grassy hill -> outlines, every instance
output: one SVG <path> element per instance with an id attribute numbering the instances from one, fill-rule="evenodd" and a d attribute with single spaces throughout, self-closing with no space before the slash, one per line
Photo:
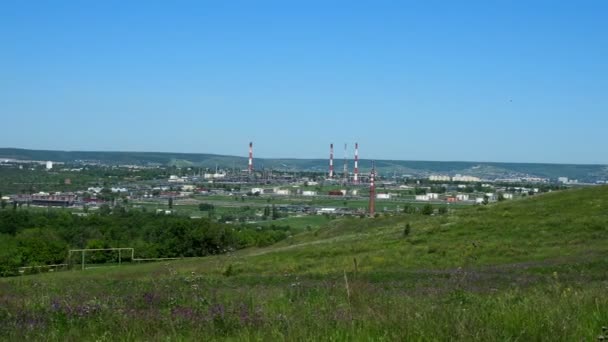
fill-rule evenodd
<path id="1" fill-rule="evenodd" d="M 59 340 L 214 340 L 468 340 L 555 340 L 564 341 L 596 339 L 608 321 L 608 258 L 608 187 L 557 192 L 518 201 L 461 209 L 442 216 L 405 215 L 372 219 L 338 219 L 267 248 L 246 250 L 221 256 L 143 265 L 48 274 L 0 280 L 0 335 L 12 340 L 20 338 Z M 410 232 L 406 237 L 403 230 L 409 222 Z"/>
<path id="2" fill-rule="evenodd" d="M 458 173 L 491 178 L 513 176 L 513 175 L 542 177 L 555 179 L 562 176 L 585 181 L 603 180 L 608 179 L 608 168 L 604 165 L 547 164 L 533 163 L 460 162 L 388 160 L 376 160 L 376 166 L 379 172 L 389 174 L 396 172 L 400 174 L 409 174 L 444 173 L 453 174 Z M 60 162 L 73 162 L 78 160 L 95 161 L 112 164 L 155 164 L 185 167 L 196 167 L 213 168 L 217 166 L 231 169 L 235 167 L 244 169 L 248 163 L 246 157 L 193 153 L 130 152 L 113 152 L 57 151 L 33 150 L 10 148 L 0 148 L 0 158 L 4 158 L 28 160 L 48 160 Z M 261 158 L 256 158 L 255 164 L 257 168 L 269 168 L 287 170 L 314 171 L 323 172 L 327 170 L 327 159 Z M 367 172 L 371 166 L 371 160 L 363 158 L 359 161 L 362 172 Z M 336 161 L 337 165 L 341 165 L 341 161 Z"/>

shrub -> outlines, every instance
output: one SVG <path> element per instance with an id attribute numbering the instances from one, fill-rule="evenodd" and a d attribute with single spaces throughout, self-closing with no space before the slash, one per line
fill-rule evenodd
<path id="1" fill-rule="evenodd" d="M 410 223 L 406 223 L 406 224 L 403 231 L 403 236 L 405 237 L 409 236 L 411 229 Z"/>

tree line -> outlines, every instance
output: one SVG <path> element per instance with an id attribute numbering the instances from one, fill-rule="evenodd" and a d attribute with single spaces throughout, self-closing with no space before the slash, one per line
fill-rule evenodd
<path id="1" fill-rule="evenodd" d="M 286 238 L 290 233 L 288 226 L 259 227 L 228 225 L 205 219 L 191 219 L 183 216 L 148 213 L 135 210 L 94 213 L 83 216 L 74 215 L 68 211 L 58 210 L 43 212 L 21 209 L 10 209 L 0 210 L 0 275 L 14 275 L 21 266 L 36 266 L 65 263 L 69 249 L 92 248 L 131 247 L 135 249 L 135 258 L 192 257 L 211 255 L 252 246 L 266 246 Z M 91 262 L 113 262 L 115 257 L 112 253 L 96 253 Z"/>

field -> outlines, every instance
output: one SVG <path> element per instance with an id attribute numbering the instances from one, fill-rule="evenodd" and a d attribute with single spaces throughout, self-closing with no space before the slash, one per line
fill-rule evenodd
<path id="1" fill-rule="evenodd" d="M 605 186 L 585 189 L 556 192 L 521 200 L 459 209 L 440 216 L 406 215 L 326 220 L 322 217 L 303 232 L 269 247 L 248 249 L 225 255 L 158 263 L 55 273 L 0 279 L 0 336 L 7 340 L 29 339 L 52 340 L 257 340 L 261 341 L 284 340 L 456 340 L 507 341 L 551 340 L 564 341 L 595 340 L 608 322 L 608 245 L 608 190 Z"/>

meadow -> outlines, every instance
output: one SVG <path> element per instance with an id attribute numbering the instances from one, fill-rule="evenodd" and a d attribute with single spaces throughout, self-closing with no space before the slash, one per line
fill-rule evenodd
<path id="1" fill-rule="evenodd" d="M 377 218 L 347 218 L 315 222 L 311 228 L 268 247 L 246 249 L 226 254 L 168 262 L 52 273 L 0 279 L 0 336 L 7 340 L 212 340 L 257 341 L 280 340 L 386 341 L 401 340 L 532 341 L 542 340 L 561 341 L 596 340 L 608 323 L 608 246 L 608 189 L 603 186 L 588 189 L 561 191 L 515 201 L 451 210 L 445 215 L 426 216 L 418 214 L 382 215 Z"/>

